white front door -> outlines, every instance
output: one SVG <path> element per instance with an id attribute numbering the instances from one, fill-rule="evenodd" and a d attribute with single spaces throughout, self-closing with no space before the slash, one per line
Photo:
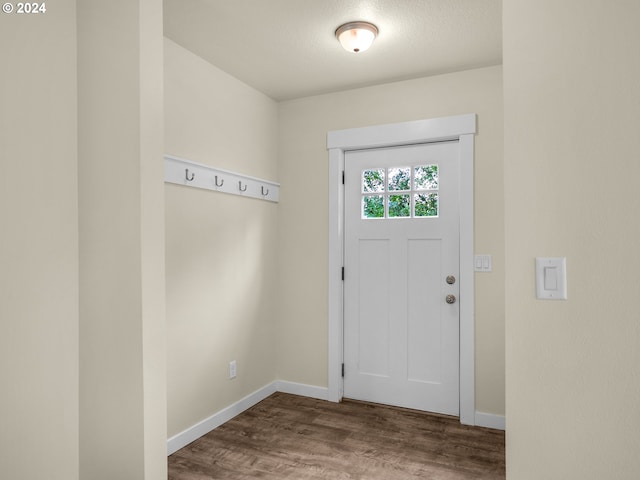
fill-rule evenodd
<path id="1" fill-rule="evenodd" d="M 459 415 L 459 260 L 459 142 L 445 142 L 345 152 L 344 393 L 344 397 L 453 415 Z"/>

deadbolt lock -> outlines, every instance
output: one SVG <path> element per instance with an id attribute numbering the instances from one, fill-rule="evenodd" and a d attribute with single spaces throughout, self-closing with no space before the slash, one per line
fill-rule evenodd
<path id="1" fill-rule="evenodd" d="M 450 275 L 446 277 L 446 283 L 450 285 L 454 284 L 456 281 L 456 280 L 455 276 L 451 275 Z"/>

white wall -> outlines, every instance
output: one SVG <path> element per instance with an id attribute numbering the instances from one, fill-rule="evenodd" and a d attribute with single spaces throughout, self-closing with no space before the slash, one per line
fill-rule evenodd
<path id="1" fill-rule="evenodd" d="M 640 306 L 639 193 L 640 166 L 637 141 L 640 128 L 640 5 L 637 1 L 515 0 L 504 3 L 505 175 L 507 375 L 507 478 L 516 480 L 637 479 L 640 471 Z M 539 256 L 567 256 L 568 300 L 564 302 L 540 301 L 535 298 L 534 257 Z"/>
<path id="2" fill-rule="evenodd" d="M 169 437 L 175 435 L 275 380 L 275 350 L 276 336 L 274 319 L 277 285 L 277 204 L 249 198 L 166 184 L 166 280 L 168 339 L 168 411 Z M 277 155 L 277 108 L 275 102 L 165 38 L 165 146 L 166 153 L 224 169 L 270 180 L 278 180 Z M 230 381 L 228 363 L 237 360 L 237 378 Z"/>
<path id="3" fill-rule="evenodd" d="M 288 101 L 279 104 L 279 165 L 281 188 L 279 244 L 280 276 L 278 297 L 277 358 L 278 377 L 284 380 L 327 387 L 327 365 L 328 163 L 325 134 L 331 130 L 470 113 L 478 113 L 478 133 L 476 139 L 475 172 L 475 239 L 476 253 L 493 254 L 493 273 L 476 274 L 476 408 L 481 412 L 504 415 L 504 257 L 502 133 L 502 69 L 498 66 Z"/>
<path id="4" fill-rule="evenodd" d="M 56 7 L 45 15 L 0 15 L 0 57 L 2 61 L 0 80 L 0 281 L 0 424 L 0 478 L 23 480 L 42 478 L 57 480 L 78 480 L 78 302 L 77 135 L 75 1 L 56 1 Z"/>

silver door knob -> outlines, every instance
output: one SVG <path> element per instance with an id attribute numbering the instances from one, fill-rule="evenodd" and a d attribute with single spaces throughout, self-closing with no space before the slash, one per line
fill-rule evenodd
<path id="1" fill-rule="evenodd" d="M 456 280 L 455 276 L 451 275 L 450 275 L 446 277 L 446 283 L 450 285 L 454 284 L 456 281 Z"/>
<path id="2" fill-rule="evenodd" d="M 450 294 L 446 296 L 446 303 L 449 304 L 454 304 L 456 301 L 456 296 L 451 294 Z"/>

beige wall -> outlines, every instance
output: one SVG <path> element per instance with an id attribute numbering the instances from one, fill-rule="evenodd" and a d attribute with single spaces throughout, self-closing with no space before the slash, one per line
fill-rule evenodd
<path id="1" fill-rule="evenodd" d="M 275 380 L 275 347 L 276 335 L 274 319 L 277 283 L 277 233 L 278 205 L 271 202 L 166 184 L 166 280 L 168 339 L 168 412 L 169 436 L 175 435 Z M 166 153 L 216 167 L 270 180 L 278 180 L 277 157 L 277 108 L 276 103 L 169 40 L 165 39 L 165 101 Z M 230 381 L 228 363 L 237 360 L 237 378 Z"/>
<path id="2" fill-rule="evenodd" d="M 166 477 L 166 357 L 164 303 L 163 127 L 162 104 L 162 2 L 158 0 L 107 2 L 86 0 L 78 3 L 78 114 L 80 275 L 80 477 L 93 480 L 120 478 L 153 480 Z"/>
<path id="3" fill-rule="evenodd" d="M 513 0 L 504 4 L 505 175 L 507 375 L 507 477 L 516 480 L 539 479 L 637 479 L 640 471 L 640 304 L 639 195 L 640 166 L 637 143 L 640 126 L 640 4 L 636 1 L 593 1 Z M 563 302 L 543 301 L 535 299 L 534 257 L 539 256 L 567 256 L 568 300 Z"/>
<path id="4" fill-rule="evenodd" d="M 166 424 L 163 253 L 164 247 L 162 141 L 162 26 L 161 1 L 115 2 L 86 2 L 60 1 L 39 15 L 0 14 L 0 28 L 3 68 L 0 78 L 0 132 L 1 162 L 0 215 L 3 225 L 0 253 L 0 380 L 4 388 L 0 400 L 0 477 L 13 479 L 166 478 Z"/>
<path id="5" fill-rule="evenodd" d="M 57 480 L 78 479 L 78 298 L 77 137 L 75 1 L 58 1 L 47 15 L 0 15 L 0 173 L 0 386 L 0 478 L 23 480 L 42 478 Z"/>
<path id="6" fill-rule="evenodd" d="M 331 130 L 470 113 L 478 114 L 475 165 L 475 252 L 493 254 L 493 272 L 476 275 L 476 409 L 485 413 L 504 414 L 504 258 L 502 132 L 502 69 L 498 66 L 283 102 L 279 104 L 279 172 L 282 185 L 279 209 L 279 241 L 280 277 L 278 303 L 277 366 L 279 379 L 327 387 L 327 322 L 328 155 L 326 149 L 326 133 Z"/>

